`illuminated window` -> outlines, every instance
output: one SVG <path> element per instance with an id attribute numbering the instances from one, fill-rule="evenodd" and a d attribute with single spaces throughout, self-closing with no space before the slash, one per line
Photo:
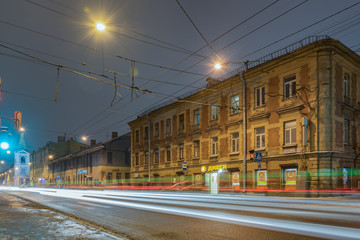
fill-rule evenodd
<path id="1" fill-rule="evenodd" d="M 194 125 L 199 125 L 200 123 L 200 109 L 198 108 L 199 109 L 195 109 L 194 112 Z"/>
<path id="2" fill-rule="evenodd" d="M 234 114 L 239 112 L 239 95 L 235 95 L 237 96 L 233 96 L 231 99 L 231 114 Z"/>
<path id="3" fill-rule="evenodd" d="M 239 132 L 233 132 L 235 133 L 231 133 L 231 153 L 238 153 L 239 151 Z"/>
<path id="4" fill-rule="evenodd" d="M 212 137 L 211 140 L 211 156 L 217 156 L 218 154 L 218 137 Z"/>
<path id="5" fill-rule="evenodd" d="M 211 110 L 211 120 L 217 120 L 218 118 L 218 103 L 214 103 L 213 105 L 212 103 Z"/>
<path id="6" fill-rule="evenodd" d="M 201 141 L 197 140 L 193 142 L 194 146 L 193 144 L 194 148 L 194 158 L 199 158 L 200 156 L 200 142 Z"/>
<path id="7" fill-rule="evenodd" d="M 257 149 L 261 149 L 265 148 L 265 127 L 259 127 L 261 128 L 256 128 L 255 131 L 255 148 Z"/>
<path id="8" fill-rule="evenodd" d="M 349 97 L 349 85 L 350 81 L 349 81 L 350 79 L 349 74 L 345 73 L 344 76 L 344 96 Z"/>
<path id="9" fill-rule="evenodd" d="M 180 144 L 179 147 L 179 156 L 180 160 L 183 160 L 184 158 L 184 144 Z"/>
<path id="10" fill-rule="evenodd" d="M 256 88 L 255 91 L 255 107 L 257 107 L 264 106 L 265 104 L 265 88 L 264 86 L 262 87 Z"/>
<path id="11" fill-rule="evenodd" d="M 296 96 L 296 75 L 292 75 L 292 76 L 284 78 L 284 99 L 290 98 Z"/>
<path id="12" fill-rule="evenodd" d="M 288 121 L 290 122 L 285 122 L 284 127 L 284 143 L 285 145 L 289 145 L 296 144 L 296 121 Z"/>

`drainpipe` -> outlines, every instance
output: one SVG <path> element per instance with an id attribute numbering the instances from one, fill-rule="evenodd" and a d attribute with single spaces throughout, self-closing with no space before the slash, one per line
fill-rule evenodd
<path id="1" fill-rule="evenodd" d="M 317 81 L 316 82 L 317 86 L 316 97 L 317 120 L 317 127 L 316 131 L 317 139 L 317 189 L 319 192 L 320 182 L 320 168 L 319 163 L 320 165 L 319 152 L 319 145 L 320 141 L 319 134 L 319 122 L 320 124 L 319 116 L 319 108 L 320 110 L 319 101 L 319 94 L 320 96 L 319 87 L 320 87 L 319 80 L 319 51 L 317 51 L 316 63 L 317 63 L 316 71 L 316 75 Z"/>
<path id="2" fill-rule="evenodd" d="M 150 114 L 147 114 L 148 122 L 148 168 L 149 166 L 148 174 L 148 181 L 150 185 L 151 178 L 150 174 L 151 170 L 151 148 L 150 150 L 151 146 L 151 135 L 150 137 L 151 132 L 150 128 L 151 122 L 149 115 Z"/>
<path id="3" fill-rule="evenodd" d="M 247 62 L 245 62 L 245 71 L 243 71 L 240 73 L 240 77 L 243 84 L 242 83 L 243 89 L 243 107 L 242 105 L 243 111 L 243 158 L 244 156 L 243 162 L 244 166 L 243 171 L 244 169 L 243 186 L 243 193 L 245 196 L 246 190 L 246 180 L 247 164 L 246 160 L 247 156 L 247 132 L 246 105 L 246 82 L 244 78 L 244 73 L 247 69 Z"/>

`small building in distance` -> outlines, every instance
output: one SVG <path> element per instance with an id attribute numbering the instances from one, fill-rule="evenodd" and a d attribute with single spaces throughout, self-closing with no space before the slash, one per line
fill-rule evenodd
<path id="1" fill-rule="evenodd" d="M 61 157 L 88 147 L 86 144 L 78 142 L 72 138 L 68 140 L 65 139 L 65 136 L 58 136 L 58 141 L 56 142 L 50 141 L 43 147 L 37 151 L 31 153 L 30 158 L 30 179 L 31 183 L 35 185 L 40 184 L 49 184 L 49 170 L 48 166 L 49 164 L 49 160 Z"/>
<path id="2" fill-rule="evenodd" d="M 50 184 L 62 185 L 73 185 L 104 186 L 112 184 L 123 185 L 130 176 L 130 133 L 121 136 L 117 136 L 117 132 L 113 132 L 111 141 L 96 144 L 93 140 L 91 146 L 64 156 L 55 158 L 49 161 L 50 180 Z"/>

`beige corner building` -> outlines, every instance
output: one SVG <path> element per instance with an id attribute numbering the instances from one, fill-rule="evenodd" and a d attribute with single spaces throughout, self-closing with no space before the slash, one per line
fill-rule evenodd
<path id="1" fill-rule="evenodd" d="M 333 190 L 356 189 L 358 185 L 360 134 L 360 57 L 354 52 L 340 42 L 325 36 L 321 37 L 310 37 L 250 63 L 222 79 L 208 79 L 206 87 L 177 101 L 155 109 L 151 109 L 129 123 L 131 130 L 131 176 L 140 180 L 160 181 L 167 184 L 182 183 L 195 188 L 206 188 L 215 178 L 220 190 L 241 190 L 245 187 L 249 190 Z"/>

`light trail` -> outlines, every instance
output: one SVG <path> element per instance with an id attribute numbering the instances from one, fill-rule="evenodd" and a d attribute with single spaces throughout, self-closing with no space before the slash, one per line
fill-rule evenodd
<path id="1" fill-rule="evenodd" d="M 142 210 L 169 214 L 223 222 L 264 229 L 324 238 L 335 239 L 360 239 L 360 229 L 330 225 L 308 223 L 304 222 L 258 217 L 248 216 L 232 213 L 222 212 L 219 210 L 249 211 L 274 214 L 279 213 L 279 209 L 272 210 L 269 208 L 258 208 L 258 211 L 254 207 L 234 205 L 220 205 L 220 203 L 213 203 L 213 199 L 235 201 L 235 197 L 203 195 L 204 194 L 183 194 L 143 193 L 108 191 L 101 192 L 97 191 L 91 191 L 69 190 L 60 189 L 55 191 L 50 191 L 42 189 L 24 189 L 24 191 L 38 192 L 44 195 L 69 198 L 87 202 L 91 202 L 89 205 L 103 204 Z M 358 222 L 360 221 L 360 216 L 352 216 L 343 214 L 325 213 L 318 213 L 306 211 L 302 212 L 297 210 L 281 210 L 282 214 L 307 216 L 338 220 L 340 218 Z M 266 198 L 269 203 L 273 200 L 284 201 L 291 203 L 297 203 L 324 204 L 324 202 L 319 200 L 310 200 Z M 352 213 L 359 212 L 359 203 L 355 203 L 348 213 Z M 187 207 L 192 207 L 209 208 L 217 211 L 212 211 L 200 209 L 186 208 Z M 340 206 L 339 202 L 325 200 L 326 204 L 336 203 L 336 206 Z M 241 197 L 240 201 L 246 200 L 251 202 L 252 197 Z M 185 198 L 187 202 L 181 202 L 181 198 Z M 327 210 L 333 212 L 334 208 L 327 208 Z M 348 202 L 343 202 L 342 205 L 347 205 Z M 314 206 L 318 211 L 320 206 Z M 181 207 L 168 205 L 182 205 Z M 292 208 L 288 204 L 285 208 Z M 284 207 L 278 204 L 277 208 Z M 163 206 L 158 204 L 165 204 L 168 206 Z M 340 212 L 338 208 L 334 210 Z M 175 200 L 176 196 L 180 199 Z M 205 202 L 210 200 L 212 203 Z M 147 203 L 139 203 L 139 201 L 143 202 Z M 303 207 L 308 208 L 309 206 Z"/>

